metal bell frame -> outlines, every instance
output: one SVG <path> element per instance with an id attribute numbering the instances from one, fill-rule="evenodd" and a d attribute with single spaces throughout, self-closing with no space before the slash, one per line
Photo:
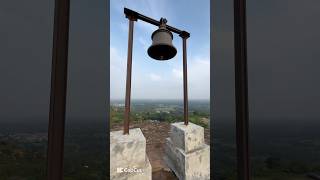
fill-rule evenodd
<path id="1" fill-rule="evenodd" d="M 124 8 L 124 13 L 129 21 L 128 45 L 127 67 L 126 88 L 125 102 L 124 123 L 124 129 L 123 134 L 129 134 L 130 113 L 131 99 L 131 85 L 132 63 L 132 55 L 133 39 L 133 35 L 134 21 L 141 20 L 159 27 L 161 27 L 153 33 L 152 38 L 153 40 L 153 35 L 160 29 L 165 30 L 176 33 L 182 38 L 183 54 L 183 78 L 184 100 L 184 124 L 188 126 L 188 101 L 187 78 L 187 59 L 186 44 L 186 40 L 190 37 L 190 33 L 187 32 L 168 25 L 166 25 L 166 20 L 163 18 L 159 21 L 153 19 L 149 17 L 145 16 L 127 8 Z M 165 60 L 170 59 L 175 56 L 176 52 L 174 54 L 171 58 L 165 57 L 160 57 L 155 60 Z M 175 49 L 172 51 L 176 50 L 173 45 L 171 46 Z M 150 56 L 149 51 L 148 49 L 148 53 Z M 151 46 L 149 49 L 153 47 Z"/>

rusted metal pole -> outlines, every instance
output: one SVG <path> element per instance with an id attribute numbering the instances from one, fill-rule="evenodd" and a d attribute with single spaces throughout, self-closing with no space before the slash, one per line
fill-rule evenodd
<path id="1" fill-rule="evenodd" d="M 126 86 L 125 105 L 124 124 L 124 134 L 129 134 L 130 113 L 131 99 L 131 84 L 132 66 L 132 58 L 133 40 L 133 36 L 134 20 L 135 20 L 133 16 L 127 16 L 127 17 L 129 20 L 129 27 L 128 42 L 128 46 L 127 65 L 127 69 Z"/>
<path id="2" fill-rule="evenodd" d="M 187 125 L 188 125 L 188 90 L 187 73 L 187 45 L 186 43 L 187 39 L 190 35 L 189 33 L 183 32 L 180 35 L 181 38 L 182 36 L 183 44 L 183 81 L 184 99 L 184 124 Z"/>
<path id="3" fill-rule="evenodd" d="M 54 28 L 53 37 L 52 62 L 51 80 L 50 105 L 49 117 L 48 138 L 47 161 L 47 180 L 63 180 L 63 163 L 64 141 L 65 117 L 67 84 L 68 54 L 69 23 L 70 0 L 55 0 Z"/>
<path id="4" fill-rule="evenodd" d="M 237 160 L 238 180 L 251 180 L 250 169 L 250 164 L 249 141 L 249 118 L 248 95 L 248 86 L 247 63 L 247 50 L 246 21 L 246 0 L 234 0 L 234 37 L 235 59 L 235 86 L 236 108 L 236 128 Z"/>
<path id="5" fill-rule="evenodd" d="M 186 47 L 186 38 L 183 38 L 183 80 L 184 88 L 183 86 L 184 92 L 184 124 L 187 125 L 188 125 L 188 93 L 187 76 L 187 64 Z"/>

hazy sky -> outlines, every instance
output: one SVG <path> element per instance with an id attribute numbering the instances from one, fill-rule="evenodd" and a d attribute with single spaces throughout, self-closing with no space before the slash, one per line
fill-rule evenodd
<path id="1" fill-rule="evenodd" d="M 50 90 L 50 81 L 53 21 L 54 0 L 50 0 L 46 1 L 42 0 L 5 0 L 0 2 L 0 80 L 1 84 L 0 93 L 0 121 L 5 121 L 11 118 L 18 118 L 26 120 L 34 120 L 38 118 L 45 123 L 48 119 Z M 107 6 L 105 1 L 77 0 L 71 2 L 70 32 L 69 47 L 69 71 L 68 86 L 67 117 L 83 117 L 92 120 L 106 116 L 106 103 L 107 71 L 106 69 L 108 60 L 107 53 L 107 36 L 106 29 L 107 23 L 106 10 Z"/>
<path id="2" fill-rule="evenodd" d="M 251 117 L 282 119 L 310 119 L 319 118 L 320 96 L 320 52 L 319 48 L 320 36 L 319 12 L 320 0 L 274 0 L 262 1 L 248 0 L 248 46 L 249 92 Z M 53 0 L 46 1 L 40 0 L 1 0 L 0 8 L 0 121 L 9 118 L 48 117 L 49 104 L 53 11 Z M 132 1 L 121 1 L 112 0 L 111 5 L 111 53 L 110 57 L 111 71 L 111 98 L 124 98 L 125 72 L 124 68 L 127 49 L 127 20 L 123 14 L 123 7 L 126 6 L 158 19 L 162 16 L 168 18 L 168 23 L 191 32 L 191 37 L 188 42 L 189 72 L 189 84 L 190 98 L 207 98 L 209 94 L 209 1 Z M 107 74 L 106 67 L 108 60 L 107 51 L 106 15 L 107 8 L 106 1 L 78 0 L 71 2 L 70 51 L 68 105 L 68 116 L 83 117 L 101 117 L 105 115 L 106 87 Z M 158 62 L 150 59 L 145 52 L 151 42 L 150 37 L 155 27 L 149 26 L 139 21 L 135 27 L 133 65 L 132 98 L 163 98 L 182 97 L 181 64 L 181 40 L 175 35 L 174 44 L 178 50 L 176 58 L 167 62 Z M 213 8 L 214 18 L 214 44 L 211 46 L 214 50 L 212 66 L 215 117 L 230 117 L 234 115 L 233 30 L 233 0 L 216 0 Z"/>
<path id="3" fill-rule="evenodd" d="M 196 1 L 190 0 L 163 0 L 159 1 L 151 0 L 144 0 L 140 1 L 126 0 L 122 1 L 116 0 L 111 0 L 110 5 L 111 25 L 110 44 L 111 52 L 110 56 L 111 78 L 110 86 L 111 94 L 111 99 L 124 99 L 125 95 L 127 46 L 128 30 L 128 22 L 123 12 L 123 8 L 126 7 L 134 10 L 158 20 L 162 17 L 167 18 L 168 24 L 189 32 L 192 36 L 187 40 L 189 91 L 189 99 L 209 99 L 210 93 L 210 19 L 210 11 L 209 0 Z M 134 39 L 132 81 L 132 99 L 183 99 L 182 68 L 182 39 L 176 34 L 174 34 L 174 45 L 177 49 L 178 53 L 173 59 L 164 62 L 152 60 L 147 54 L 147 50 L 151 43 L 151 33 L 158 28 L 142 21 L 138 21 L 135 25 L 134 34 Z"/>
<path id="4" fill-rule="evenodd" d="M 320 83 L 319 79 L 320 75 L 320 48 L 319 44 L 320 40 L 320 26 L 319 22 L 320 14 L 320 1 L 314 0 L 273 0 L 263 1 L 247 0 L 247 7 L 248 53 L 249 89 L 250 113 L 252 118 L 259 118 L 283 120 L 284 119 L 298 119 L 301 123 L 301 120 L 315 119 L 319 120 L 320 114 Z M 224 0 L 222 1 L 214 1 L 214 29 L 215 31 L 213 72 L 214 98 L 215 117 L 232 117 L 234 114 L 234 64 L 233 43 L 233 0 Z"/>

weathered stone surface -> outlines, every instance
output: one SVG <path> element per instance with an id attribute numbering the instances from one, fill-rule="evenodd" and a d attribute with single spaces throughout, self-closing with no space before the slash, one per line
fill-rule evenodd
<path id="1" fill-rule="evenodd" d="M 197 150 L 187 153 L 186 153 L 181 149 L 175 146 L 169 137 L 166 140 L 165 155 L 164 159 L 166 163 L 175 173 L 177 177 L 181 180 L 206 180 L 210 179 L 210 148 L 208 145 L 204 144 L 203 143 L 202 147 L 197 149 Z"/>
<path id="2" fill-rule="evenodd" d="M 171 124 L 170 137 L 175 146 L 182 149 L 183 150 L 187 153 L 201 147 L 204 143 L 204 128 L 195 124 L 189 122 L 188 126 L 184 125 L 184 122 L 177 122 L 179 123 L 175 123 Z"/>
<path id="3" fill-rule="evenodd" d="M 152 168 L 148 158 L 146 156 L 146 161 L 144 167 L 137 167 L 133 170 L 137 172 L 124 172 L 129 170 L 125 169 L 122 170 L 123 172 L 115 174 L 114 176 L 111 176 L 111 180 L 152 180 Z"/>
<path id="4" fill-rule="evenodd" d="M 142 131 L 138 128 L 130 129 L 129 135 L 124 135 L 122 130 L 118 131 L 114 131 L 110 133 L 110 173 L 111 179 L 118 180 L 125 180 L 123 179 L 130 180 L 151 180 L 151 165 L 146 155 L 146 140 L 142 133 Z M 125 172 L 127 170 L 137 170 L 140 172 Z M 122 168 L 123 172 L 119 172 L 119 168 Z"/>
<path id="5" fill-rule="evenodd" d="M 164 160 L 170 169 L 172 169 L 177 176 L 181 180 L 206 180 L 210 179 L 210 147 L 204 143 L 204 137 L 203 128 L 192 123 L 191 123 L 186 127 L 183 123 L 175 123 L 171 125 L 171 133 L 170 138 L 166 139 L 165 151 L 165 155 Z"/>

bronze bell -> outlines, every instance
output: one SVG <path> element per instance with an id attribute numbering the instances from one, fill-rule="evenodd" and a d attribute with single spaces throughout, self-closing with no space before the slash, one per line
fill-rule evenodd
<path id="1" fill-rule="evenodd" d="M 168 60 L 172 58 L 176 55 L 177 51 L 175 47 L 172 45 L 173 35 L 166 27 L 166 19 L 162 18 L 160 20 L 160 25 L 158 30 L 154 31 L 151 37 L 152 41 L 153 41 L 151 46 L 148 49 L 148 55 L 152 58 L 158 60 Z"/>

